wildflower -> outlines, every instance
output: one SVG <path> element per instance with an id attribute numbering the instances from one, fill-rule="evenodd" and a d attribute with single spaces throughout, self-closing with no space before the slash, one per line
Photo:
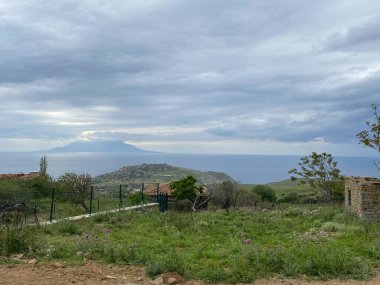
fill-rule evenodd
<path id="1" fill-rule="evenodd" d="M 245 245 L 248 245 L 250 242 L 250 240 L 248 239 L 246 239 L 241 242 Z"/>

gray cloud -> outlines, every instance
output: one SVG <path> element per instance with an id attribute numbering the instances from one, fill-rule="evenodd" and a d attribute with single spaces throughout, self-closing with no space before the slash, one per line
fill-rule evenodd
<path id="1" fill-rule="evenodd" d="M 333 51 L 345 51 L 364 52 L 368 50 L 372 50 L 379 49 L 380 45 L 380 15 L 374 18 L 364 24 L 358 26 L 354 26 L 350 27 L 344 32 L 331 35 L 327 43 L 327 49 Z"/>
<path id="2" fill-rule="evenodd" d="M 187 0 L 181 1 L 81 1 L 67 0 L 56 2 L 14 1 L 0 4 L 0 116 L 3 123 L 0 132 L 0 138 L 46 139 L 54 142 L 80 138 L 129 140 L 137 143 L 165 141 L 275 140 L 285 142 L 306 142 L 321 138 L 329 142 L 348 143 L 355 140 L 355 133 L 361 129 L 369 114 L 369 104 L 379 101 L 379 88 L 380 56 L 378 50 L 379 17 L 373 13 L 380 8 L 377 1 L 368 0 L 366 4 L 343 1 L 214 1 Z"/>

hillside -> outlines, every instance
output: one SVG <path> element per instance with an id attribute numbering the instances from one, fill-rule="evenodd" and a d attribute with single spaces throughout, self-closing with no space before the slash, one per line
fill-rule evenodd
<path id="1" fill-rule="evenodd" d="M 190 175 L 194 176 L 201 184 L 209 185 L 229 180 L 234 181 L 231 177 L 223 173 L 208 171 L 204 172 L 180 167 L 173 166 L 166 164 L 141 164 L 143 165 L 128 166 L 121 168 L 118 170 L 98 176 L 93 179 L 94 183 L 99 185 L 132 183 L 146 183 L 150 182 L 161 183 L 166 183 L 180 179 Z"/>
<path id="2" fill-rule="evenodd" d="M 318 197 L 319 195 L 319 191 L 313 188 L 308 184 L 304 184 L 302 185 L 297 181 L 292 181 L 289 179 L 277 182 L 273 182 L 265 184 L 266 185 L 270 186 L 274 191 L 275 189 L 276 194 L 279 199 L 283 198 L 290 193 L 296 193 L 301 197 Z M 244 189 L 249 190 L 253 189 L 256 184 L 241 184 L 241 185 Z"/>

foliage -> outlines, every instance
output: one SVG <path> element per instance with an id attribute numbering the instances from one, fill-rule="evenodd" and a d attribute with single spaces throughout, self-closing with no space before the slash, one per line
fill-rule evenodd
<path id="1" fill-rule="evenodd" d="M 21 190 L 21 186 L 19 182 L 19 181 L 12 179 L 4 179 L 0 180 L 0 193 L 2 194 L 16 192 Z"/>
<path id="2" fill-rule="evenodd" d="M 45 197 L 50 195 L 51 190 L 54 186 L 54 182 L 49 175 L 43 176 L 39 176 L 28 179 L 12 179 L 12 178 L 0 180 L 0 192 L 2 197 L 7 194 L 11 195 L 17 193 L 22 192 L 26 194 L 32 194 L 37 197 Z"/>
<path id="3" fill-rule="evenodd" d="M 341 179 L 340 171 L 337 167 L 337 162 L 333 159 L 332 155 L 324 152 L 320 154 L 313 152 L 308 156 L 301 157 L 300 161 L 298 164 L 299 168 L 294 168 L 289 170 L 289 174 L 295 175 L 297 176 L 290 176 L 292 181 L 299 180 L 301 184 L 308 183 L 312 186 L 320 189 L 321 193 L 327 203 L 332 201 L 332 189 L 336 181 Z"/>
<path id="4" fill-rule="evenodd" d="M 284 197 L 277 200 L 280 203 L 298 203 L 300 201 L 300 197 L 297 193 L 293 192 L 289 192 L 291 193 L 287 193 Z"/>
<path id="5" fill-rule="evenodd" d="M 254 193 L 250 190 L 241 189 L 241 191 L 240 191 L 236 201 L 236 207 L 253 207 L 258 204 L 258 202 L 262 199 L 255 193 Z"/>
<path id="6" fill-rule="evenodd" d="M 40 197 L 47 197 L 51 195 L 51 189 L 55 187 L 55 183 L 52 178 L 48 175 L 40 175 L 40 176 L 32 178 L 32 179 L 26 181 L 26 182 L 29 186 L 28 187 L 34 192 L 38 193 Z"/>
<path id="7" fill-rule="evenodd" d="M 142 196 L 141 192 L 135 192 L 128 196 L 127 201 L 128 199 L 128 204 L 133 205 L 138 205 L 142 203 L 144 198 L 145 201 L 145 194 L 142 198 Z"/>
<path id="8" fill-rule="evenodd" d="M 45 155 L 41 157 L 40 162 L 40 172 L 39 170 L 40 175 L 46 176 L 47 174 L 47 165 L 48 167 L 47 156 Z"/>
<path id="9" fill-rule="evenodd" d="M 234 183 L 231 181 L 224 181 L 223 183 L 217 184 L 209 190 L 213 197 L 213 202 L 221 205 L 223 209 L 224 209 L 228 212 L 230 207 L 236 207 L 237 205 L 239 195 L 242 194 L 242 190 L 239 186 L 238 184 Z"/>
<path id="10" fill-rule="evenodd" d="M 91 182 L 92 180 L 90 174 L 82 174 L 78 175 L 74 173 L 66 173 L 59 177 L 58 181 L 60 185 L 61 194 L 70 201 L 74 203 L 78 203 L 82 205 L 85 210 L 88 211 L 88 208 L 85 202 L 89 196 L 91 188 Z"/>
<path id="11" fill-rule="evenodd" d="M 191 201 L 192 205 L 192 211 L 196 211 L 208 202 L 212 197 L 209 196 L 202 185 L 196 185 L 196 179 L 192 176 L 188 176 L 184 178 L 170 183 L 170 188 L 174 190 L 173 193 L 177 200 L 182 200 L 187 199 Z"/>
<path id="12" fill-rule="evenodd" d="M 13 253 L 18 253 L 22 252 L 27 253 L 37 253 L 41 251 L 46 245 L 45 237 L 41 235 L 41 230 L 37 227 L 32 227 L 28 226 L 23 223 L 23 217 L 22 213 L 15 211 L 11 212 L 0 212 L 1 225 L 0 226 L 0 256 L 9 256 Z"/>
<path id="13" fill-rule="evenodd" d="M 277 199 L 275 191 L 270 187 L 266 185 L 258 185 L 253 188 L 253 192 L 260 196 L 263 203 L 265 201 L 274 203 Z"/>
<path id="14" fill-rule="evenodd" d="M 195 182 L 196 184 L 196 179 L 192 176 L 187 176 L 187 177 L 170 183 L 170 188 L 174 190 L 173 193 L 177 200 L 181 200 L 188 199 L 192 202 L 194 201 L 197 196 Z"/>
<path id="15" fill-rule="evenodd" d="M 332 198 L 334 202 L 343 202 L 345 198 L 345 186 L 344 179 L 341 175 L 341 177 L 333 182 L 332 185 L 331 190 L 332 188 Z"/>
<path id="16" fill-rule="evenodd" d="M 378 113 L 378 109 L 379 105 L 377 104 L 372 104 L 371 107 L 373 112 L 374 120 L 375 121 L 367 121 L 366 124 L 368 128 L 369 129 L 361 131 L 357 135 L 358 140 L 359 138 L 359 143 L 362 144 L 367 147 L 371 148 L 375 150 L 380 154 L 380 114 Z M 375 164 L 380 171 L 380 162 L 375 162 Z"/>

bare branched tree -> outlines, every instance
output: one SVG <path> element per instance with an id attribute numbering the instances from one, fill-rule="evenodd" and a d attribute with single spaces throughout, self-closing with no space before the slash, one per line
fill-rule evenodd
<path id="1" fill-rule="evenodd" d="M 72 202 L 81 204 L 86 211 L 88 211 L 88 208 L 85 202 L 88 197 L 90 193 L 92 180 L 90 174 L 82 174 L 78 175 L 74 173 L 66 173 L 59 177 L 58 181 L 60 184 L 62 191 L 66 194 L 65 196 Z"/>

